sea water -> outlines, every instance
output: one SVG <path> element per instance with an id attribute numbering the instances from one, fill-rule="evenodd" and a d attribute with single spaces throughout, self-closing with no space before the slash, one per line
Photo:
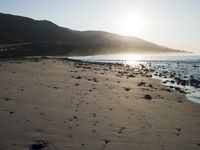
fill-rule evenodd
<path id="1" fill-rule="evenodd" d="M 193 85 L 186 83 L 187 84 L 182 84 L 175 82 L 171 82 L 175 79 L 178 79 L 186 81 L 190 81 L 192 79 L 198 82 L 200 82 L 200 55 L 190 55 L 158 56 L 138 56 L 138 58 L 136 54 L 133 61 L 132 57 L 126 57 L 118 55 L 117 56 L 105 55 L 101 55 L 97 56 L 80 56 L 70 57 L 71 59 L 75 59 L 92 62 L 98 62 L 117 63 L 121 63 L 129 65 L 134 67 L 136 65 L 142 64 L 146 66 L 146 67 L 153 68 L 152 74 L 153 78 L 155 78 L 160 79 L 163 84 L 167 86 L 179 87 L 180 88 L 184 91 L 185 91 L 187 99 L 193 102 L 198 103 L 200 104 L 200 84 Z"/>

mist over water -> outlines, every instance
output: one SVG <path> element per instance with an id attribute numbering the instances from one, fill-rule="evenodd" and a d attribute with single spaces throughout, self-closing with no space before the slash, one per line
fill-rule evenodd
<path id="1" fill-rule="evenodd" d="M 130 55 L 101 55 L 97 56 L 84 56 L 70 57 L 71 59 L 75 59 L 92 62 L 96 62 L 117 63 L 121 63 L 135 67 L 134 66 L 141 64 L 145 65 L 148 68 L 153 70 L 151 73 L 153 77 L 153 78 L 160 79 L 162 83 L 163 84 L 170 87 L 176 87 L 181 89 L 182 93 L 185 93 L 188 100 L 195 102 L 200 104 L 200 55 L 177 55 L 169 56 L 171 55 L 161 56 L 150 56 Z"/>

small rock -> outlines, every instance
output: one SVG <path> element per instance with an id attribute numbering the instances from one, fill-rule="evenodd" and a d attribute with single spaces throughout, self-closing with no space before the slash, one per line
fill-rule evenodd
<path id="1" fill-rule="evenodd" d="M 173 84 L 176 82 L 173 80 L 169 81 Z"/>
<path id="2" fill-rule="evenodd" d="M 29 150 L 40 150 L 46 147 L 47 147 L 47 142 L 41 140 L 37 140 L 39 141 L 35 141 L 32 145 L 31 143 Z"/>
<path id="3" fill-rule="evenodd" d="M 130 91 L 130 88 L 125 87 L 125 89 L 124 87 L 125 91 Z"/>
<path id="4" fill-rule="evenodd" d="M 78 117 L 77 116 L 73 116 L 74 119 L 78 119 Z"/>
<path id="5" fill-rule="evenodd" d="M 127 77 L 136 77 L 132 74 L 128 74 L 130 75 L 127 75 Z"/>
<path id="6" fill-rule="evenodd" d="M 147 94 L 143 97 L 147 100 L 151 100 L 152 98 L 152 96 L 148 94 Z"/>
<path id="7" fill-rule="evenodd" d="M 82 77 L 81 76 L 77 76 L 76 79 L 81 79 Z"/>
<path id="8" fill-rule="evenodd" d="M 166 89 L 166 91 L 171 92 L 172 92 L 171 89 Z"/>
<path id="9" fill-rule="evenodd" d="M 179 87 L 175 87 L 175 90 L 179 91 L 181 89 Z"/>
<path id="10" fill-rule="evenodd" d="M 6 101 L 12 100 L 9 98 L 5 98 L 5 102 Z"/>
<path id="11" fill-rule="evenodd" d="M 9 114 L 14 114 L 14 111 L 10 111 Z"/>
<path id="12" fill-rule="evenodd" d="M 151 84 L 148 85 L 150 86 L 148 87 L 153 88 L 153 85 Z"/>
<path id="13" fill-rule="evenodd" d="M 104 140 L 105 144 L 108 144 L 110 141 L 111 140 Z"/>
<path id="14" fill-rule="evenodd" d="M 143 81 L 142 81 L 136 86 L 144 86 L 146 83 Z"/>

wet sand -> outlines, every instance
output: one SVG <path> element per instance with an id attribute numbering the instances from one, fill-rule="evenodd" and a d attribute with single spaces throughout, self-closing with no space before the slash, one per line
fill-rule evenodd
<path id="1" fill-rule="evenodd" d="M 200 105 L 188 101 L 183 94 L 160 84 L 160 81 L 142 75 L 141 70 L 136 70 L 130 69 L 121 65 L 114 65 L 93 63 L 87 63 L 76 61 L 49 59 L 20 59 L 18 60 L 0 60 L 0 67 L 0 150 L 34 150 L 38 149 L 51 150 L 145 150 L 195 150 L 200 149 Z"/>

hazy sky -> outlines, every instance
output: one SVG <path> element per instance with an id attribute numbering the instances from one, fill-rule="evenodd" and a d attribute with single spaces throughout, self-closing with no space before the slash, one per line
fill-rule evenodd
<path id="1" fill-rule="evenodd" d="M 126 35 L 136 36 L 155 43 L 173 48 L 183 49 L 200 52 L 200 0 L 0 0 L 0 12 L 26 16 L 36 19 L 43 20 L 49 20 L 61 26 L 62 26 L 77 30 L 102 30 L 116 33 Z"/>

